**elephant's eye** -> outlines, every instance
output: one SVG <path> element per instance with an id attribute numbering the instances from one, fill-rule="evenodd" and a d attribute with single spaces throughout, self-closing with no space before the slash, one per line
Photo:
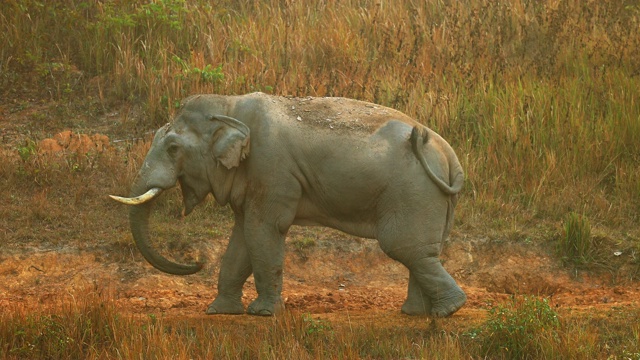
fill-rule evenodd
<path id="1" fill-rule="evenodd" d="M 168 154 L 171 156 L 175 156 L 177 153 L 179 149 L 179 146 L 176 144 L 171 144 L 167 149 Z"/>

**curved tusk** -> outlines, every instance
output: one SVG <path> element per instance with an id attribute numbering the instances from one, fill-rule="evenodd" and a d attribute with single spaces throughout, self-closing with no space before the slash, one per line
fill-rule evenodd
<path id="1" fill-rule="evenodd" d="M 119 202 L 129 205 L 137 205 L 145 203 L 153 199 L 156 195 L 162 191 L 162 189 L 157 187 L 149 190 L 146 193 L 136 197 L 130 198 L 121 197 L 112 195 L 109 195 L 110 198 Z"/>

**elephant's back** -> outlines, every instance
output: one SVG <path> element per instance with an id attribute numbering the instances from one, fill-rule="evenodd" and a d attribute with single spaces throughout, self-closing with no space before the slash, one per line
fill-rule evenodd
<path id="1" fill-rule="evenodd" d="M 364 134 L 372 134 L 391 120 L 401 121 L 413 126 L 419 123 L 402 112 L 383 106 L 352 99 L 337 97 L 289 97 L 273 96 L 268 99 L 275 108 L 282 114 L 286 121 L 295 123 L 301 126 L 330 131 L 335 133 L 354 132 Z"/>

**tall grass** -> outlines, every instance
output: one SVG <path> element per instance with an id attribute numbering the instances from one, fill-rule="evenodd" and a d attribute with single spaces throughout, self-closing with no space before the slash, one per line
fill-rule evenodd
<path id="1" fill-rule="evenodd" d="M 143 2 L 8 0 L 0 4 L 0 29 L 5 35 L 0 40 L 0 79 L 5 95 L 26 79 L 50 85 L 52 98 L 85 93 L 97 81 L 102 100 L 117 99 L 145 104 L 149 129 L 167 121 L 184 96 L 197 92 L 236 94 L 259 90 L 278 94 L 355 97 L 393 107 L 414 116 L 445 136 L 453 145 L 464 162 L 475 210 L 498 215 L 505 206 L 560 221 L 568 211 L 579 210 L 593 218 L 606 220 L 610 225 L 630 227 L 638 218 L 640 185 L 640 100 L 640 37 L 637 32 L 640 16 L 639 5 L 618 1 L 595 2 L 510 0 L 498 2 L 472 1 L 444 2 L 439 0 L 386 2 L 382 1 L 217 1 L 162 0 Z M 463 200 L 462 216 L 472 215 Z"/>

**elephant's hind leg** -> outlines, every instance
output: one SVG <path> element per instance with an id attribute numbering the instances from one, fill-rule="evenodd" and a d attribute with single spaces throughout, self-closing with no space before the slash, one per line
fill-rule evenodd
<path id="1" fill-rule="evenodd" d="M 410 273 L 407 298 L 401 309 L 402 313 L 409 315 L 430 315 L 432 308 L 431 300 L 428 294 L 424 293 L 414 274 L 411 271 Z"/>
<path id="2" fill-rule="evenodd" d="M 465 303 L 467 298 L 464 292 L 446 270 L 442 266 L 438 257 L 425 257 L 413 261 L 409 267 L 411 275 L 419 286 L 423 295 L 428 295 L 431 301 L 431 307 L 429 315 L 436 317 L 445 317 L 454 313 L 462 307 Z M 415 299 L 408 298 L 412 301 L 411 305 L 415 305 Z M 415 311 L 415 307 L 410 309 Z"/>
<path id="3" fill-rule="evenodd" d="M 393 258 L 404 264 L 410 271 L 410 275 L 408 297 L 402 308 L 403 313 L 411 315 L 429 315 L 435 317 L 445 317 L 454 313 L 466 303 L 466 295 L 456 282 L 444 268 L 437 256 L 425 254 L 423 245 L 416 247 L 404 248 L 394 251 L 385 251 Z"/>
<path id="4" fill-rule="evenodd" d="M 412 215 L 402 216 L 398 211 L 390 221 L 382 222 L 386 226 L 379 231 L 379 238 L 380 246 L 387 255 L 405 265 L 410 271 L 409 287 L 407 300 L 401 309 L 404 313 L 412 315 L 420 315 L 424 314 L 436 317 L 446 317 L 457 311 L 466 301 L 466 295 L 442 265 L 438 257 L 440 253 L 443 232 L 445 227 L 445 220 L 438 222 L 434 220 L 425 223 L 423 219 L 411 219 Z M 435 215 L 427 218 L 436 219 Z"/>
<path id="5" fill-rule="evenodd" d="M 214 301 L 209 305 L 206 311 L 207 315 L 220 314 L 244 314 L 245 310 L 241 301 L 243 285 L 251 274 L 252 270 L 249 254 L 245 242 L 243 228 L 243 222 L 241 218 L 236 218 L 236 223 L 233 229 L 227 250 L 222 258 L 218 284 L 218 295 Z"/>

